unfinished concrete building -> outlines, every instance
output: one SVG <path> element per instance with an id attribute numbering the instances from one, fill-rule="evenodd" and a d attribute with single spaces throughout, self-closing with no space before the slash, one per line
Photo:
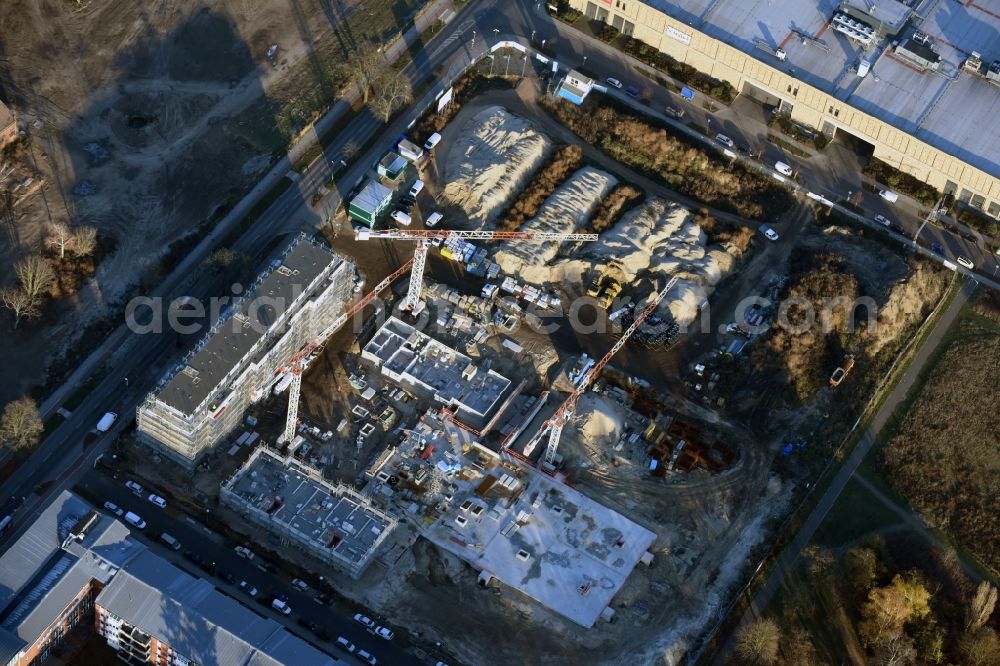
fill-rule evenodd
<path id="1" fill-rule="evenodd" d="M 354 265 L 325 246 L 305 236 L 299 236 L 245 292 L 244 296 L 221 314 L 209 332 L 189 354 L 163 377 L 156 388 L 137 409 L 137 427 L 142 439 L 185 467 L 192 468 L 206 451 L 239 426 L 245 411 L 250 405 L 268 394 L 272 386 L 282 379 L 280 370 L 283 363 L 310 341 L 326 334 L 328 329 L 346 309 L 351 298 Z"/>
<path id="2" fill-rule="evenodd" d="M 420 396 L 432 398 L 441 405 L 455 412 L 461 420 L 479 428 L 500 405 L 502 398 L 511 388 L 511 381 L 493 370 L 480 368 L 471 358 L 447 346 L 392 316 L 363 348 L 361 357 L 380 369 L 382 375 Z"/>
<path id="3" fill-rule="evenodd" d="M 359 578 L 380 546 L 397 525 L 396 518 L 380 510 L 363 497 L 348 487 L 327 481 L 315 470 L 290 457 L 284 458 L 268 449 L 261 447 L 256 449 L 247 462 L 223 484 L 220 494 L 221 501 L 292 545 L 325 563 L 334 566 L 355 578 Z"/>

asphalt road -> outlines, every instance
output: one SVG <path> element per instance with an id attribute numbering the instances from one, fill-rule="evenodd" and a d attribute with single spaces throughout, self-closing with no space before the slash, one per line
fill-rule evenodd
<path id="1" fill-rule="evenodd" d="M 306 580 L 314 588 L 304 593 L 290 585 L 291 578 L 283 574 L 269 574 L 256 567 L 263 559 L 259 554 L 251 562 L 236 555 L 231 544 L 225 543 L 222 538 L 172 508 L 162 509 L 124 488 L 124 478 L 115 480 L 98 471 L 91 470 L 84 475 L 77 485 L 77 489 L 103 511 L 103 503 L 109 500 L 125 511 L 133 511 L 146 521 L 147 527 L 141 530 L 130 526 L 133 535 L 162 557 L 194 576 L 209 580 L 221 591 L 257 612 L 285 625 L 290 631 L 328 652 L 355 663 L 331 644 L 339 636 L 345 636 L 360 649 L 366 649 L 384 664 L 422 664 L 419 660 L 391 641 L 387 641 L 370 633 L 350 616 L 339 615 L 332 609 L 315 601 L 317 580 Z M 205 571 L 183 555 L 189 551 L 214 565 L 217 571 L 230 573 L 238 581 L 235 585 Z M 292 610 L 291 616 L 285 616 L 271 608 L 270 603 L 275 594 L 283 595 Z M 314 622 L 329 633 L 330 642 L 325 642 L 299 623 L 299 619 Z M 180 542 L 181 549 L 176 551 L 166 546 L 159 538 L 165 531 Z M 242 579 L 258 589 L 257 598 L 252 598 L 237 586 Z M 396 642 L 401 630 L 391 627 L 397 633 Z"/>

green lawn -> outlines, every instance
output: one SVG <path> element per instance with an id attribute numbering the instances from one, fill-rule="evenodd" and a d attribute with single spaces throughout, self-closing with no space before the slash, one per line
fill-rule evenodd
<path id="1" fill-rule="evenodd" d="M 852 478 L 846 486 L 813 537 L 813 543 L 820 546 L 837 548 L 848 545 L 867 534 L 885 527 L 901 523 L 900 518 L 893 510 L 884 504 L 856 479 Z"/>

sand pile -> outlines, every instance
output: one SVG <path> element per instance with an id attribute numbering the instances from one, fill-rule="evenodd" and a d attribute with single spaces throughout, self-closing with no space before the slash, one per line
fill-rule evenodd
<path id="1" fill-rule="evenodd" d="M 608 173 L 590 167 L 586 167 L 579 170 L 547 199 L 539 210 L 537 215 L 522 226 L 522 231 L 562 232 L 567 233 L 578 231 L 602 198 L 617 184 L 617 180 Z M 552 269 L 546 266 L 556 256 L 560 244 L 555 242 L 539 243 L 511 243 L 498 250 L 494 258 L 505 274 L 518 276 L 529 283 L 544 284 L 553 278 Z"/>
<path id="2" fill-rule="evenodd" d="M 624 429 L 622 421 L 620 416 L 611 404 L 601 396 L 589 392 L 581 396 L 577 410 L 579 416 L 576 425 L 577 431 L 581 440 L 591 445 L 610 440 L 616 440 Z"/>
<path id="3" fill-rule="evenodd" d="M 543 161 L 551 148 L 551 142 L 528 121 L 513 115 L 501 107 L 493 106 L 484 109 L 468 120 L 463 127 L 447 160 L 445 175 L 448 182 L 442 193 L 447 201 L 462 208 L 475 229 L 488 224 L 508 205 L 508 201 L 521 187 L 526 179 Z"/>

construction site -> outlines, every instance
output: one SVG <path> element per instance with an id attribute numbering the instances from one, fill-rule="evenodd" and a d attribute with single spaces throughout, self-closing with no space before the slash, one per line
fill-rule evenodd
<path id="1" fill-rule="evenodd" d="M 596 232 L 592 220 L 619 183 L 642 180 L 583 144 L 583 163 L 552 188 L 517 231 L 499 228 L 555 150 L 571 137 L 535 104 L 539 90 L 527 82 L 514 91 L 490 91 L 465 103 L 430 149 L 387 146 L 387 156 L 405 155 L 406 168 L 374 169 L 356 191 L 365 220 L 347 203 L 332 248 L 300 237 L 269 263 L 245 302 L 301 284 L 288 308 L 267 310 L 265 333 L 230 326 L 249 312 L 241 300 L 166 378 L 138 411 L 140 437 L 182 465 L 132 469 L 209 504 L 218 499 L 220 520 L 248 541 L 279 546 L 280 559 L 322 576 L 338 570 L 335 587 L 344 597 L 429 641 L 442 642 L 465 663 L 512 662 L 527 643 L 545 663 L 676 661 L 725 605 L 804 484 L 781 455 L 791 434 L 820 437 L 825 412 L 864 375 L 856 369 L 807 403 L 776 405 L 781 374 L 761 374 L 761 358 L 782 359 L 765 327 L 774 309 L 739 310 L 743 298 L 785 293 L 802 271 L 796 252 L 834 246 L 870 293 L 884 293 L 885 327 L 869 345 L 885 354 L 943 289 L 921 266 L 888 256 L 875 241 L 842 227 L 816 224 L 808 209 L 792 210 L 781 222 L 798 225 L 800 236 L 779 244 L 756 238 L 749 245 L 716 239 L 664 188 L 650 188 Z M 416 188 L 405 226 L 390 216 Z M 508 631 L 521 638 L 509 646 L 495 638 Z M 716 311 L 700 334 L 693 328 L 710 310 Z"/>

